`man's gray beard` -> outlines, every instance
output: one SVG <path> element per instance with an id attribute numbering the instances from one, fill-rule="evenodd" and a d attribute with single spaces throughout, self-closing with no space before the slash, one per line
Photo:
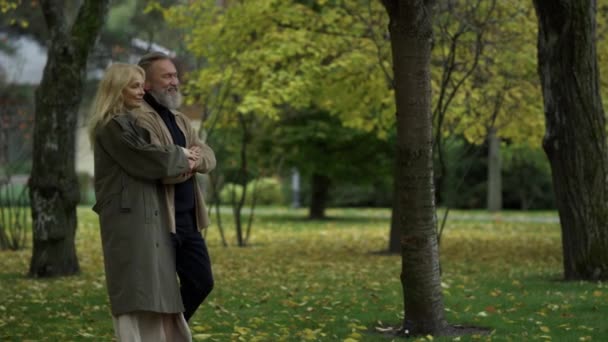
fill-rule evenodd
<path id="1" fill-rule="evenodd" d="M 170 109 L 178 109 L 182 104 L 183 99 L 181 94 L 179 90 L 172 94 L 166 91 L 158 92 L 150 90 L 151 95 L 162 105 Z"/>

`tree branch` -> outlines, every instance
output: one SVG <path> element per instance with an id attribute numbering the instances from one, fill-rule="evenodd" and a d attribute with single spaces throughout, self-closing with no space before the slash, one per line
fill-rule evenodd
<path id="1" fill-rule="evenodd" d="M 57 32 L 65 32 L 67 26 L 64 13 L 65 5 L 63 0 L 41 0 L 40 2 L 43 15 L 44 16 L 47 28 L 49 31 L 51 37 Z"/>
<path id="2" fill-rule="evenodd" d="M 78 14 L 72 27 L 71 32 L 75 57 L 81 63 L 86 63 L 90 51 L 91 51 L 97 40 L 98 34 L 105 21 L 109 7 L 109 0 L 85 0 L 83 4 L 80 6 Z"/>

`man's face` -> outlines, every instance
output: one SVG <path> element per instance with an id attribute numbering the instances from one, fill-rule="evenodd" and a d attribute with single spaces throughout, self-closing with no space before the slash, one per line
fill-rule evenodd
<path id="1" fill-rule="evenodd" d="M 153 62 L 150 67 L 146 76 L 145 84 L 144 88 L 154 96 L 159 103 L 170 109 L 176 109 L 181 105 L 182 99 L 179 90 L 179 81 L 176 68 L 172 61 L 165 59 Z"/>

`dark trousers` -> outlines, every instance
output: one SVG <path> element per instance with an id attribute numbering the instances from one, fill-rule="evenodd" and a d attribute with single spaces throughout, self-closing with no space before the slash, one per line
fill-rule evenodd
<path id="1" fill-rule="evenodd" d="M 178 226 L 176 230 L 176 234 L 172 234 L 172 239 L 176 254 L 176 266 L 177 272 L 180 282 L 180 290 L 183 303 L 185 308 L 184 317 L 188 321 L 200 305 L 211 292 L 214 285 L 210 259 L 205 241 L 200 232 L 193 227 L 183 228 Z"/>

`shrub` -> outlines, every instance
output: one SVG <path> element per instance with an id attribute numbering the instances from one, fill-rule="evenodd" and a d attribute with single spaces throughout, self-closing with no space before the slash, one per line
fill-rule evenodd
<path id="1" fill-rule="evenodd" d="M 477 146 L 467 143 L 463 138 L 452 138 L 446 141 L 446 145 L 444 153 L 444 162 L 447 169 L 445 174 L 441 175 L 440 164 L 435 159 L 435 174 L 436 178 L 435 183 L 439 205 L 448 207 L 464 209 L 479 208 L 485 207 L 486 197 L 487 171 L 487 150 L 482 146 Z"/>
<path id="2" fill-rule="evenodd" d="M 0 250 L 18 250 L 26 247 L 26 233 L 29 227 L 28 223 L 30 218 L 29 211 L 29 198 L 27 189 L 27 185 L 21 184 L 5 184 L 0 186 Z"/>
<path id="3" fill-rule="evenodd" d="M 555 209 L 550 167 L 546 157 L 541 149 L 517 144 L 503 144 L 501 148 L 503 209 Z M 439 203 L 443 206 L 466 209 L 480 209 L 486 207 L 487 177 L 487 145 L 477 146 L 468 144 L 463 139 L 451 138 L 445 152 L 445 159 L 447 166 L 447 173 L 444 177 L 443 182 L 436 182 L 439 199 Z M 434 164 L 438 174 L 439 169 L 438 164 Z"/>
<path id="4" fill-rule="evenodd" d="M 247 196 L 245 202 L 246 205 L 251 205 L 253 198 L 253 191 L 255 191 L 256 201 L 256 205 L 284 205 L 286 202 L 281 187 L 281 183 L 277 178 L 262 178 L 249 182 L 247 190 Z M 242 193 L 242 186 L 237 184 L 227 183 L 221 188 L 220 197 L 222 204 L 231 204 L 234 190 L 235 200 L 238 201 Z"/>
<path id="5" fill-rule="evenodd" d="M 336 184 L 330 191 L 330 195 L 329 206 L 336 207 L 391 207 L 392 199 L 392 179 L 379 179 L 376 184 Z"/>
<path id="6" fill-rule="evenodd" d="M 93 179 L 87 172 L 81 172 L 77 174 L 79 185 L 80 197 L 79 204 L 86 205 L 92 205 L 96 202 L 93 184 Z"/>
<path id="7" fill-rule="evenodd" d="M 19 205 L 28 206 L 30 205 L 29 190 L 26 184 L 7 184 L 1 185 L 0 183 L 0 207 Z"/>
<path id="8" fill-rule="evenodd" d="M 540 148 L 534 149 L 529 147 L 517 145 L 511 145 L 502 149 L 503 189 L 503 203 L 506 208 L 513 208 L 526 210 L 531 209 L 550 209 L 555 207 L 550 165 L 545 154 Z"/>

